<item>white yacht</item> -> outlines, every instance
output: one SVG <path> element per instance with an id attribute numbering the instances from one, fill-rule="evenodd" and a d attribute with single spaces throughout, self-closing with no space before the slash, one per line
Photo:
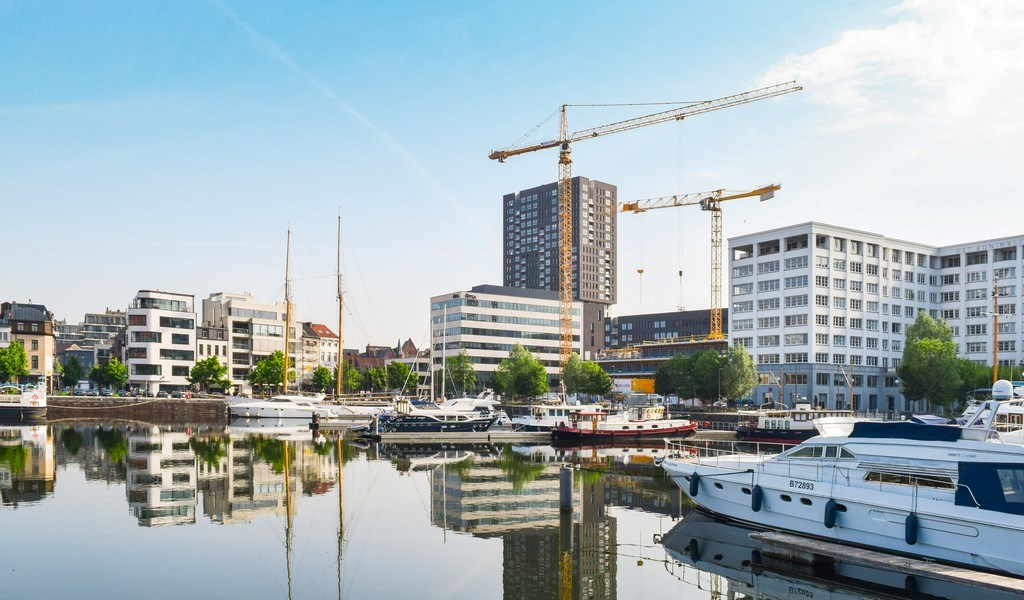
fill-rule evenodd
<path id="1" fill-rule="evenodd" d="M 331 409 L 317 404 L 324 396 L 312 397 L 297 395 L 279 395 L 268 399 L 262 400 L 253 399 L 246 401 L 230 403 L 228 408 L 231 415 L 236 417 L 253 418 L 300 419 L 312 420 L 314 415 L 321 419 L 333 418 L 337 414 Z"/>
<path id="2" fill-rule="evenodd" d="M 752 525 L 936 560 L 1024 576 L 1024 557 L 1018 547 L 1024 528 L 1024 445 L 1016 443 L 1011 431 L 1005 438 L 996 425 L 999 403 L 997 399 L 984 405 L 965 426 L 920 424 L 909 422 L 858 422 L 848 437 L 815 437 L 782 453 L 770 456 L 731 451 L 723 452 L 675 444 L 661 464 L 672 479 L 697 505 L 715 514 Z M 999 381 L 993 397 L 1008 398 L 1013 394 L 1009 382 Z"/>
<path id="3" fill-rule="evenodd" d="M 0 420 L 11 422 L 45 418 L 47 402 L 45 386 L 40 383 L 27 385 L 5 384 L 0 385 Z"/>

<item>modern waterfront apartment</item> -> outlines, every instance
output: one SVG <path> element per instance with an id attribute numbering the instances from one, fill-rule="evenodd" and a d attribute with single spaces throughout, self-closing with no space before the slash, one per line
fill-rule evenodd
<path id="1" fill-rule="evenodd" d="M 920 310 L 950 323 L 961 356 L 982 364 L 992 364 L 994 339 L 993 293 L 998 301 L 998 362 L 1003 365 L 1022 364 L 1020 285 L 1023 235 L 941 247 L 891 238 L 884 235 L 813 222 L 730 238 L 730 343 L 746 346 L 757 363 L 761 381 L 753 395 L 756 402 L 781 400 L 789 405 L 801 397 L 825 406 L 884 411 L 921 411 L 929 407 L 909 403 L 901 396 L 896 371 L 902 356 L 905 332 Z"/>
<path id="2" fill-rule="evenodd" d="M 512 347 L 518 343 L 531 352 L 546 368 L 550 385 L 556 386 L 559 376 L 559 305 L 557 292 L 480 284 L 467 291 L 460 291 L 434 296 L 431 300 L 431 342 L 435 370 L 441 369 L 442 356 L 453 357 L 465 350 L 473 361 L 477 376 L 477 389 L 492 387 L 493 375 L 501 361 L 507 358 Z M 582 308 L 581 303 L 575 302 L 573 308 L 573 347 L 577 353 L 581 353 L 579 316 Z"/>
<path id="3" fill-rule="evenodd" d="M 572 181 L 573 199 L 573 299 L 583 301 L 584 351 L 590 352 L 604 347 L 602 327 L 608 306 L 616 302 L 616 259 L 617 189 L 615 185 L 575 176 Z M 558 291 L 558 242 L 560 233 L 558 209 L 558 182 L 554 182 L 503 196 L 503 282 L 505 286 Z"/>
<path id="4" fill-rule="evenodd" d="M 187 390 L 189 384 L 187 377 L 195 361 L 195 346 L 196 318 L 193 295 L 149 290 L 140 290 L 128 308 L 125 341 L 125 359 L 128 371 L 128 386 L 134 389 L 143 389 L 153 394 L 163 391 L 170 393 Z"/>
<path id="5" fill-rule="evenodd" d="M 253 366 L 276 351 L 284 351 L 284 328 L 286 316 L 286 306 L 284 302 L 266 303 L 256 301 L 251 294 L 218 292 L 203 300 L 203 327 L 221 328 L 227 331 L 228 375 L 238 393 L 251 393 L 252 389 L 248 382 L 249 374 Z M 296 349 L 300 346 L 295 319 L 293 315 L 289 337 L 289 354 L 293 367 L 297 364 Z"/>

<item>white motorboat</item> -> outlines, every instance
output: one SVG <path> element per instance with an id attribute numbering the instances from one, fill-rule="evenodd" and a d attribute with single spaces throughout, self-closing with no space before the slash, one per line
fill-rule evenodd
<path id="1" fill-rule="evenodd" d="M 317 404 L 323 397 L 311 397 L 296 395 L 279 395 L 263 400 L 255 400 L 230 403 L 228 408 L 231 415 L 236 417 L 253 418 L 298 419 L 312 420 L 314 415 L 321 419 L 334 418 L 336 414 L 333 409 Z"/>
<path id="2" fill-rule="evenodd" d="M 1024 446 L 997 430 L 999 401 L 990 401 L 965 426 L 920 424 L 909 422 L 858 422 L 848 437 L 814 437 L 785 452 L 772 456 L 671 445 L 672 454 L 660 463 L 674 482 L 704 509 L 724 517 L 758 526 L 945 562 L 1024 575 L 1024 557 L 1017 546 L 1024 529 Z M 1008 382 L 999 381 L 995 398 L 1012 396 Z"/>
<path id="3" fill-rule="evenodd" d="M 47 404 L 46 391 L 43 383 L 27 385 L 7 384 L 0 385 L 0 420 L 11 422 L 45 418 Z"/>
<path id="4" fill-rule="evenodd" d="M 523 412 L 513 415 L 510 420 L 513 425 L 517 430 L 547 432 L 560 425 L 565 425 L 571 422 L 575 415 L 582 413 L 592 414 L 609 411 L 601 404 L 575 404 L 559 403 L 557 404 L 536 404 L 525 407 Z"/>

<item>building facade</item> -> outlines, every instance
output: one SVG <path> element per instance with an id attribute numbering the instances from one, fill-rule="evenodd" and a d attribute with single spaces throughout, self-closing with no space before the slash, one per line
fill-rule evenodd
<path id="1" fill-rule="evenodd" d="M 0 322 L 10 329 L 10 340 L 20 342 L 26 354 L 29 381 L 41 381 L 45 383 L 48 393 L 52 393 L 57 383 L 54 377 L 54 368 L 55 346 L 53 314 L 43 305 L 37 304 L 13 302 L 5 302 L 0 305 Z"/>
<path id="2" fill-rule="evenodd" d="M 191 369 L 195 365 L 196 319 L 193 295 L 149 290 L 140 290 L 128 308 L 124 350 L 130 388 L 144 390 L 151 394 L 162 392 L 174 393 L 186 390 L 190 385 L 187 378 Z"/>
<path id="3" fill-rule="evenodd" d="M 457 356 L 465 349 L 476 372 L 478 390 L 492 386 L 493 375 L 501 361 L 507 358 L 513 346 L 519 343 L 545 366 L 550 386 L 557 386 L 560 370 L 559 327 L 559 305 L 557 292 L 480 284 L 467 291 L 458 291 L 433 297 L 431 301 L 431 345 L 435 372 L 441 369 L 444 359 Z M 575 302 L 573 308 L 573 349 L 582 355 L 579 317 L 582 310 L 581 303 Z M 473 390 L 457 390 L 465 393 Z"/>
<path id="4" fill-rule="evenodd" d="M 885 411 L 927 410 L 928 406 L 909 403 L 901 396 L 896 371 L 901 359 L 906 329 L 922 311 L 949 324 L 961 356 L 983 364 L 993 364 L 993 312 L 999 312 L 998 363 L 1009 365 L 1022 364 L 1020 286 L 1022 236 L 939 247 L 831 225 L 811 222 L 730 239 L 730 343 L 747 347 L 758 366 L 762 378 L 753 395 L 756 402 L 780 400 L 789 405 L 801 397 L 824 406 Z M 993 293 L 999 307 L 993 310 Z"/>
<path id="5" fill-rule="evenodd" d="M 324 324 L 308 322 L 303 322 L 299 324 L 301 328 L 300 350 L 297 357 L 296 368 L 301 389 L 311 389 L 313 385 L 313 374 L 317 367 L 323 366 L 333 373 L 338 364 L 339 350 L 339 337 Z"/>
<path id="6" fill-rule="evenodd" d="M 582 177 L 572 179 L 573 191 L 573 299 L 583 302 L 583 347 L 588 353 L 605 347 L 601 329 L 608 306 L 616 302 L 617 189 L 614 185 Z M 507 195 L 503 196 L 503 286 L 554 291 L 559 289 L 558 259 L 559 247 L 558 181 Z"/>
<path id="7" fill-rule="evenodd" d="M 226 329 L 228 337 L 228 375 L 237 393 L 252 393 L 252 388 L 248 381 L 251 370 L 259 362 L 267 358 L 275 351 L 284 351 L 284 340 L 286 313 L 286 306 L 284 302 L 267 303 L 259 302 L 247 293 L 234 293 L 218 292 L 203 300 L 202 323 L 205 327 Z M 297 350 L 301 345 L 301 339 L 296 335 L 298 330 L 293 316 L 289 337 L 289 355 L 292 366 L 297 365 Z"/>

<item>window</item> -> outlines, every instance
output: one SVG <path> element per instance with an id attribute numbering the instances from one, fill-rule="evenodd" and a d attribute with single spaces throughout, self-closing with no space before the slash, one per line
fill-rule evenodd
<path id="1" fill-rule="evenodd" d="M 745 283 L 741 284 L 733 285 L 733 294 L 734 296 L 750 294 L 753 292 L 753 283 Z"/>
<path id="2" fill-rule="evenodd" d="M 849 264 L 851 273 L 863 273 L 863 263 L 859 262 L 852 262 Z"/>
<path id="3" fill-rule="evenodd" d="M 780 321 L 779 317 L 765 317 L 761 318 L 758 318 L 758 328 L 775 328 L 779 326 Z"/>
<path id="4" fill-rule="evenodd" d="M 742 265 L 733 267 L 732 276 L 734 278 L 749 276 L 753 274 L 753 265 Z"/>
<path id="5" fill-rule="evenodd" d="M 862 310 L 862 299 L 852 298 L 849 302 L 849 306 L 851 310 Z"/>
<path id="6" fill-rule="evenodd" d="M 850 347 L 857 348 L 862 348 L 862 338 L 858 336 L 851 336 L 849 339 Z"/>
<path id="7" fill-rule="evenodd" d="M 866 273 L 869 275 L 873 275 L 877 276 L 878 274 L 878 266 L 875 264 L 869 264 L 867 265 L 866 266 Z"/>
<path id="8" fill-rule="evenodd" d="M 787 270 L 808 267 L 808 256 L 800 256 L 798 257 L 789 258 L 785 260 L 785 269 Z"/>
<path id="9" fill-rule="evenodd" d="M 940 316 L 942 319 L 947 321 L 960 318 L 960 309 L 943 309 L 940 314 Z"/>
<path id="10" fill-rule="evenodd" d="M 998 342 L 998 352 L 1015 352 L 1015 341 L 1013 340 L 1004 341 L 1003 339 Z"/>
<path id="11" fill-rule="evenodd" d="M 827 307 L 829 306 L 828 299 L 830 298 L 826 295 L 815 295 L 815 306 Z"/>
<path id="12" fill-rule="evenodd" d="M 779 261 L 771 261 L 760 263 L 758 265 L 758 272 L 762 274 L 767 273 L 771 273 L 779 271 Z"/>
<path id="13" fill-rule="evenodd" d="M 786 363 L 808 363 L 808 353 L 787 353 L 784 357 Z"/>
<path id="14" fill-rule="evenodd" d="M 735 313 L 749 312 L 753 310 L 753 301 L 743 301 L 741 302 L 734 302 L 732 310 Z"/>
<path id="15" fill-rule="evenodd" d="M 849 281 L 849 290 L 856 292 L 862 292 L 862 281 Z"/>
<path id="16" fill-rule="evenodd" d="M 837 270 L 846 271 L 846 260 L 837 259 L 833 261 L 833 270 Z"/>
<path id="17" fill-rule="evenodd" d="M 821 364 L 827 364 L 829 356 L 828 353 L 815 353 L 815 362 Z M 824 375 L 827 379 L 827 374 L 819 373 L 817 375 L 819 379 Z"/>
<path id="18" fill-rule="evenodd" d="M 758 300 L 758 310 L 772 310 L 780 308 L 780 299 L 776 297 L 772 298 L 767 298 Z"/>
<path id="19" fill-rule="evenodd" d="M 1004 268 L 1000 268 L 994 269 L 993 273 L 994 277 L 1001 280 L 1006 279 L 1015 279 L 1015 267 L 1006 267 Z"/>
<path id="20" fill-rule="evenodd" d="M 815 324 L 821 326 L 828 326 L 829 322 L 828 319 L 828 315 L 824 314 L 815 314 Z"/>
<path id="21" fill-rule="evenodd" d="M 833 327 L 845 327 L 846 323 L 845 317 L 839 316 L 833 316 Z"/>
<path id="22" fill-rule="evenodd" d="M 966 335 L 970 336 L 983 335 L 987 335 L 987 324 L 969 324 L 966 328 Z"/>
<path id="23" fill-rule="evenodd" d="M 833 297 L 833 304 L 834 308 L 841 309 L 846 309 L 846 298 L 840 297 Z"/>
<path id="24" fill-rule="evenodd" d="M 134 327 L 145 327 L 147 324 L 147 315 L 128 315 L 128 325 Z"/>
<path id="25" fill-rule="evenodd" d="M 866 289 L 867 293 L 878 294 L 879 290 L 879 287 L 877 283 L 866 283 Z"/>
<path id="26" fill-rule="evenodd" d="M 846 280 L 837 278 L 833 280 L 833 288 L 839 290 L 846 290 Z"/>
<path id="27" fill-rule="evenodd" d="M 175 334 L 171 333 L 171 343 L 177 345 L 188 345 L 190 342 L 190 336 L 187 334 Z"/>
<path id="28" fill-rule="evenodd" d="M 162 335 L 160 332 L 146 331 L 133 331 L 131 334 L 131 342 L 138 343 L 161 343 L 162 339 Z"/>
<path id="29" fill-rule="evenodd" d="M 738 337 L 733 339 L 735 345 L 750 348 L 753 344 L 753 337 Z"/>
<path id="30" fill-rule="evenodd" d="M 799 314 L 795 315 L 786 315 L 784 320 L 785 326 L 797 326 L 806 325 L 808 321 L 806 314 Z"/>
<path id="31" fill-rule="evenodd" d="M 975 353 L 987 353 L 987 346 L 986 342 L 967 342 L 966 345 L 966 353 L 970 354 Z"/>
<path id="32" fill-rule="evenodd" d="M 797 334 L 788 334 L 784 337 L 785 345 L 803 345 L 807 344 L 808 337 L 806 333 L 801 333 Z"/>
<path id="33" fill-rule="evenodd" d="M 877 331 L 879 328 L 879 320 L 869 319 L 866 322 L 866 329 L 870 331 Z"/>
<path id="34" fill-rule="evenodd" d="M 945 303 L 946 302 L 960 302 L 960 295 L 959 291 L 951 291 L 949 292 L 942 292 L 940 295 L 940 301 Z"/>
<path id="35" fill-rule="evenodd" d="M 758 284 L 758 292 L 768 292 L 775 291 L 779 290 L 779 279 L 771 279 L 773 280 L 759 281 Z"/>
<path id="36" fill-rule="evenodd" d="M 815 256 L 815 263 L 816 267 L 822 267 L 827 269 L 829 266 L 829 260 L 827 256 Z"/>
<path id="37" fill-rule="evenodd" d="M 816 287 L 822 287 L 827 288 L 829 285 L 829 278 L 826 276 L 815 276 L 815 283 Z"/>
<path id="38" fill-rule="evenodd" d="M 807 295 L 796 295 L 792 296 L 785 296 L 785 304 L 786 308 L 790 308 L 806 306 L 808 305 L 808 299 Z"/>
<path id="39" fill-rule="evenodd" d="M 875 301 L 866 301 L 866 310 L 869 312 L 879 312 L 879 302 Z"/>
<path id="40" fill-rule="evenodd" d="M 876 338 L 866 338 L 866 348 L 871 349 L 877 349 L 878 347 L 878 339 Z"/>
<path id="41" fill-rule="evenodd" d="M 832 354 L 832 360 L 833 364 L 846 364 L 846 354 Z"/>
<path id="42" fill-rule="evenodd" d="M 733 331 L 749 330 L 753 329 L 753 319 L 733 319 Z"/>
<path id="43" fill-rule="evenodd" d="M 777 346 L 779 345 L 779 336 L 776 335 L 772 336 L 758 336 L 758 346 L 762 347 Z"/>
<path id="44" fill-rule="evenodd" d="M 815 336 L 815 343 L 818 345 L 829 345 L 829 338 L 828 334 L 818 333 Z"/>
<path id="45" fill-rule="evenodd" d="M 803 276 L 789 277 L 785 278 L 785 285 L 786 289 L 805 287 L 808 285 L 808 276 L 804 275 Z"/>
<path id="46" fill-rule="evenodd" d="M 862 329 L 862 324 L 863 320 L 860 318 L 850 318 L 849 325 L 850 329 Z"/>
<path id="47" fill-rule="evenodd" d="M 842 335 L 833 336 L 832 346 L 846 346 L 846 336 Z"/>
<path id="48" fill-rule="evenodd" d="M 160 327 L 166 328 L 195 329 L 194 320 L 195 319 L 160 316 Z"/>
<path id="49" fill-rule="evenodd" d="M 779 364 L 779 354 L 758 354 L 758 364 Z"/>

